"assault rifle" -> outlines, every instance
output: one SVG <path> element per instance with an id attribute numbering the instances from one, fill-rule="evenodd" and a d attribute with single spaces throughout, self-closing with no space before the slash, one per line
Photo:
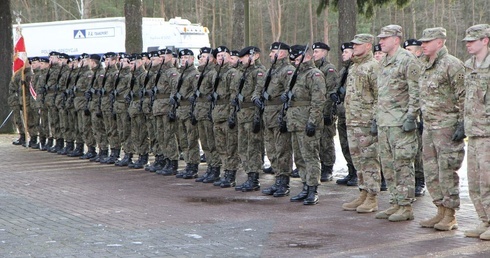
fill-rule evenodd
<path id="1" fill-rule="evenodd" d="M 110 111 L 112 115 L 114 120 L 116 119 L 116 115 L 114 111 L 114 105 L 117 94 L 117 87 L 119 83 L 120 79 L 120 75 L 121 71 L 123 68 L 122 62 L 121 62 L 119 71 L 118 72 L 115 82 L 114 87 L 114 89 L 110 96 Z"/>
<path id="2" fill-rule="evenodd" d="M 44 106 L 45 101 L 45 97 L 47 93 L 47 84 L 49 80 L 52 66 L 52 63 L 50 62 L 46 76 L 45 80 L 44 85 L 45 86 L 41 87 L 42 91 L 41 93 L 42 95 L 41 101 Z"/>
<path id="3" fill-rule="evenodd" d="M 102 103 L 102 98 L 105 94 L 105 87 L 107 76 L 107 72 L 108 74 L 109 67 L 106 67 L 105 70 L 101 85 L 101 87 L 98 91 L 94 89 L 93 92 L 99 94 L 99 96 L 97 106 L 97 111 L 96 116 L 100 118 L 101 116 L 102 118 L 102 111 L 101 107 Z"/>
<path id="4" fill-rule="evenodd" d="M 218 99 L 219 99 L 219 94 L 218 96 L 217 91 L 219 84 L 220 80 L 220 76 L 221 68 L 223 67 L 224 63 L 224 58 L 222 58 L 222 60 L 217 72 L 213 87 L 213 91 L 211 95 L 210 108 L 210 110 L 208 115 L 211 119 L 212 117 L 212 111 L 214 108 Z"/>
<path id="5" fill-rule="evenodd" d="M 181 74 L 180 75 L 177 86 L 176 92 L 174 96 L 170 96 L 171 102 L 172 104 L 172 98 L 173 100 L 172 109 L 170 113 L 168 114 L 169 120 L 170 122 L 174 122 L 176 119 L 176 110 L 180 104 L 181 97 L 180 90 L 183 83 L 183 76 L 185 72 L 189 66 L 187 60 L 184 67 L 184 68 Z"/>
<path id="6" fill-rule="evenodd" d="M 139 110 L 141 112 L 143 112 L 143 105 L 144 97 L 146 94 L 146 87 L 149 81 L 150 77 L 150 71 L 152 67 L 153 63 L 154 62 L 150 62 L 147 73 L 146 73 L 144 82 L 143 86 L 140 90 L 139 97 L 140 95 Z"/>
<path id="7" fill-rule="evenodd" d="M 68 93 L 68 88 L 71 81 L 71 76 L 74 69 L 74 65 L 72 63 L 72 66 L 68 75 L 65 85 L 65 91 L 61 94 L 63 94 L 62 104 L 62 108 L 65 108 L 66 106 L 66 100 L 67 102 L 69 91 Z"/>
<path id="8" fill-rule="evenodd" d="M 90 116 L 89 105 L 89 104 L 92 99 L 92 91 L 94 87 L 95 79 L 96 81 L 98 71 L 101 65 L 101 63 L 100 61 L 96 68 L 93 75 L 92 80 L 90 84 L 90 88 L 85 92 L 86 102 L 85 108 L 84 110 L 84 114 L 88 116 L 89 114 Z"/>
<path id="9" fill-rule="evenodd" d="M 70 104 L 72 103 L 75 96 L 76 86 L 80 77 L 80 75 L 83 65 L 83 59 L 79 68 L 79 69 L 75 78 L 75 81 L 73 85 L 74 85 L 73 89 L 68 89 L 68 86 L 66 90 L 66 91 L 69 98 L 68 100 Z"/>
<path id="10" fill-rule="evenodd" d="M 260 98 L 262 103 L 263 103 L 262 107 L 260 109 L 260 115 L 262 115 L 264 111 L 265 107 L 265 102 L 266 100 L 270 100 L 270 96 L 267 91 L 271 81 L 272 74 L 272 70 L 274 69 L 277 62 L 278 56 L 278 52 L 276 52 L 274 56 L 274 60 L 267 74 L 262 94 Z M 279 48 L 277 49 L 280 49 L 280 45 Z"/>
<path id="11" fill-rule="evenodd" d="M 164 66 L 165 60 L 164 58 L 161 63 L 157 72 L 156 78 L 155 79 L 155 83 L 152 90 L 152 95 L 151 93 L 149 107 L 150 112 L 152 112 L 152 108 L 156 95 L 158 92 L 158 83 L 160 79 L 161 75 L 161 71 L 163 64 Z"/>
<path id="12" fill-rule="evenodd" d="M 192 125 L 196 125 L 198 122 L 194 114 L 195 106 L 196 106 L 197 98 L 199 98 L 201 94 L 200 92 L 200 88 L 202 84 L 202 82 L 204 78 L 204 74 L 209 63 L 209 56 L 208 56 L 204 67 L 200 74 L 197 84 L 197 88 L 192 97 L 191 107 L 190 111 L 191 123 Z"/>
<path id="13" fill-rule="evenodd" d="M 240 79 L 239 85 L 238 92 L 236 96 L 233 101 L 234 109 L 232 114 L 230 118 L 229 119 L 229 126 L 231 130 L 235 127 L 237 118 L 237 112 L 239 112 L 241 108 L 240 107 L 240 103 L 243 102 L 244 96 L 243 98 L 242 91 L 246 80 L 248 68 L 252 65 L 251 64 L 254 54 L 254 50 L 253 48 L 250 52 L 249 57 L 248 64 L 243 73 Z"/>
<path id="14" fill-rule="evenodd" d="M 55 93 L 53 99 L 53 106 L 55 106 L 56 98 L 57 95 L 60 88 L 59 84 L 60 78 L 61 78 L 63 69 L 66 65 L 67 64 L 62 64 L 62 65 L 58 74 L 56 84 L 54 87 Z"/>
<path id="15" fill-rule="evenodd" d="M 133 66 L 133 69 L 131 78 L 130 83 L 130 92 L 129 90 L 128 95 L 125 96 L 125 99 L 128 104 L 132 101 L 133 97 L 133 91 L 134 85 L 136 81 L 135 75 L 136 67 L 136 60 Z"/>

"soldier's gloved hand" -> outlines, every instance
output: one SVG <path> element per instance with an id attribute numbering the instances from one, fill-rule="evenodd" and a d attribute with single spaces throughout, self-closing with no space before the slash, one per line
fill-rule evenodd
<path id="1" fill-rule="evenodd" d="M 456 124 L 456 129 L 452 137 L 452 141 L 456 141 L 457 142 L 462 140 L 466 137 L 465 135 L 464 126 L 464 122 L 458 122 L 457 126 Z"/>
<path id="2" fill-rule="evenodd" d="M 374 119 L 371 121 L 370 134 L 373 136 L 377 136 L 378 134 L 377 122 L 376 119 Z"/>
<path id="3" fill-rule="evenodd" d="M 329 115 L 324 115 L 324 125 L 329 126 L 331 126 L 333 123 L 332 117 Z"/>
<path id="4" fill-rule="evenodd" d="M 132 98 L 130 94 L 127 94 L 125 97 L 125 99 L 126 103 L 130 103 L 132 100 Z"/>
<path id="5" fill-rule="evenodd" d="M 40 94 L 42 95 L 46 94 L 47 90 L 46 91 L 46 87 L 40 87 Z"/>
<path id="6" fill-rule="evenodd" d="M 331 93 L 330 96 L 331 101 L 336 104 L 340 104 L 340 98 L 338 94 L 336 93 Z"/>
<path id="7" fill-rule="evenodd" d="M 188 98 L 188 99 L 190 103 L 194 103 L 196 101 L 196 97 L 198 97 L 194 94 L 192 95 Z"/>
<path id="8" fill-rule="evenodd" d="M 206 98 L 207 98 L 208 102 L 213 102 L 214 100 L 214 98 L 212 94 L 208 94 Z"/>
<path id="9" fill-rule="evenodd" d="M 305 128 L 306 134 L 309 138 L 310 137 L 314 136 L 316 131 L 316 125 L 310 122 L 308 122 L 306 126 L 306 130 Z"/>
<path id="10" fill-rule="evenodd" d="M 91 113 L 90 113 L 89 109 L 84 109 L 84 115 L 86 116 L 90 116 Z"/>
<path id="11" fill-rule="evenodd" d="M 287 93 L 285 92 L 281 94 L 280 99 L 282 103 L 285 103 L 289 101 L 289 98 Z"/>
<path id="12" fill-rule="evenodd" d="M 417 125 L 416 124 L 416 118 L 411 115 L 407 115 L 407 117 L 402 126 L 403 131 L 406 132 L 410 132 L 416 129 Z"/>
<path id="13" fill-rule="evenodd" d="M 231 115 L 228 119 L 228 126 L 230 129 L 234 129 L 236 125 L 236 122 L 234 117 L 232 116 Z"/>
<path id="14" fill-rule="evenodd" d="M 145 95 L 145 91 L 144 90 L 140 90 L 138 93 L 139 98 L 141 98 Z"/>
<path id="15" fill-rule="evenodd" d="M 231 105 L 235 107 L 238 106 L 238 102 L 239 102 L 238 98 L 233 98 L 231 101 Z"/>
<path id="16" fill-rule="evenodd" d="M 261 98 L 255 98 L 253 101 L 254 105 L 259 108 L 262 109 L 263 109 L 264 105 L 263 107 L 264 103 L 259 99 Z"/>
<path id="17" fill-rule="evenodd" d="M 92 97 L 92 93 L 90 91 L 86 91 L 88 92 L 84 92 L 86 93 L 84 94 L 86 99 L 91 99 Z"/>
<path id="18" fill-rule="evenodd" d="M 174 106 L 177 104 L 176 98 L 173 96 L 171 97 L 170 98 L 170 104 Z"/>

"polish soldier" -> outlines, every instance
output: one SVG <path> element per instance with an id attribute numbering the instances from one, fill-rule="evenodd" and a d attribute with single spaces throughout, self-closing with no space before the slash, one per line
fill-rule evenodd
<path id="1" fill-rule="evenodd" d="M 78 115 L 79 111 L 75 105 L 75 101 L 76 95 L 79 89 L 77 85 L 81 78 L 82 79 L 83 74 L 86 70 L 87 63 L 89 62 L 90 55 L 86 53 L 82 53 L 79 57 L 78 63 L 77 74 L 75 78 L 71 80 L 67 90 L 69 98 L 67 102 L 68 114 L 69 119 L 73 125 L 74 140 L 76 143 L 74 150 L 67 154 L 68 157 L 79 157 L 84 155 L 84 141 L 82 124 L 78 124 Z M 79 97 L 81 97 L 81 93 L 79 93 Z M 85 112 L 83 110 L 79 112 Z"/>
<path id="2" fill-rule="evenodd" d="M 58 79 L 62 68 L 61 61 L 59 57 L 60 53 L 54 51 L 49 53 L 50 64 L 49 77 L 45 86 L 46 93 L 45 96 L 45 103 L 48 108 L 49 121 L 49 125 L 51 137 L 48 141 L 48 152 L 57 152 L 60 148 L 63 143 L 64 145 L 64 140 L 61 138 L 59 124 L 59 111 L 55 104 L 56 94 L 57 96 Z M 54 139 L 56 139 L 56 144 L 57 145 L 53 146 Z"/>
<path id="3" fill-rule="evenodd" d="M 374 45 L 373 50 L 373 54 L 375 59 L 379 62 L 381 62 L 381 61 L 384 57 L 385 55 L 386 57 L 386 53 L 385 53 L 381 50 L 381 46 L 378 44 L 376 45 Z"/>
<path id="4" fill-rule="evenodd" d="M 45 86 L 47 80 L 49 68 L 49 59 L 45 58 L 39 58 L 40 67 L 39 74 L 39 78 L 36 83 L 34 87 L 38 97 L 36 101 L 38 104 L 40 117 L 39 124 L 39 138 L 40 150 L 44 151 L 48 150 L 47 149 L 46 141 L 49 136 L 49 129 L 48 110 L 45 104 L 45 99 L 44 97 L 46 93 L 44 86 Z"/>
<path id="5" fill-rule="evenodd" d="M 60 135 L 61 139 L 66 140 L 67 128 L 68 126 L 66 104 L 67 95 L 66 94 L 67 82 L 69 78 L 71 69 L 71 63 L 70 65 L 71 60 L 70 56 L 62 52 L 59 56 L 62 66 L 59 77 L 57 87 L 57 94 L 55 100 L 55 104 L 58 111 L 59 119 L 58 117 L 59 123 L 59 127 Z M 66 151 L 64 141 L 59 148 L 56 153 L 61 154 L 65 149 Z"/>

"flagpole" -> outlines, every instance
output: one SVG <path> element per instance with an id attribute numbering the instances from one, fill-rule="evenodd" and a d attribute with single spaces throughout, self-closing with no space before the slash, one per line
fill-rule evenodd
<path id="1" fill-rule="evenodd" d="M 30 137 L 30 135 L 28 139 L 28 129 L 27 110 L 26 102 L 25 81 L 25 66 L 26 66 L 25 62 L 29 60 L 24 60 L 21 72 L 21 83 L 23 104 L 24 129 L 25 139 L 25 145 L 24 147 L 28 148 L 28 140 Z M 20 11 L 19 13 L 15 13 L 17 17 L 16 16 L 17 25 L 18 23 L 17 29 L 20 36 L 22 37 L 22 33 L 20 25 L 21 20 L 20 15 Z M 26 55 L 27 57 L 27 52 Z"/>

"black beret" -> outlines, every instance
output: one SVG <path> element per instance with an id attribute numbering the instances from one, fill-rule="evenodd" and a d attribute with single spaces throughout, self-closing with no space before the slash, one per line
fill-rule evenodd
<path id="1" fill-rule="evenodd" d="M 126 53 L 121 53 L 123 52 L 119 53 L 119 58 L 121 59 L 130 58 L 130 55 Z"/>
<path id="2" fill-rule="evenodd" d="M 76 57 L 72 55 L 70 55 L 69 58 L 69 62 L 71 62 L 77 59 L 76 58 Z"/>
<path id="3" fill-rule="evenodd" d="M 303 45 L 294 45 L 290 47 L 289 51 L 290 59 L 293 60 L 302 55 L 308 49 L 307 46 Z"/>
<path id="4" fill-rule="evenodd" d="M 132 54 L 128 57 L 130 61 L 132 61 L 141 60 L 142 56 L 141 54 L 134 53 Z"/>
<path id="5" fill-rule="evenodd" d="M 185 55 L 189 55 L 194 56 L 194 54 L 192 50 L 188 49 L 183 49 L 179 51 L 179 57 L 181 57 Z"/>
<path id="6" fill-rule="evenodd" d="M 200 54 L 202 54 L 206 53 L 211 54 L 213 50 L 212 48 L 207 47 L 203 47 L 201 48 L 200 49 Z"/>
<path id="7" fill-rule="evenodd" d="M 277 49 L 285 50 L 289 50 L 290 46 L 282 42 L 275 42 L 271 44 L 270 49 L 271 50 L 279 50 Z"/>
<path id="8" fill-rule="evenodd" d="M 69 55 L 64 53 L 61 53 L 57 56 L 61 59 L 69 59 Z"/>
<path id="9" fill-rule="evenodd" d="M 166 49 L 162 49 L 158 50 L 158 54 L 160 55 L 173 54 L 173 51 L 171 49 L 165 48 Z"/>
<path id="10" fill-rule="evenodd" d="M 408 46 L 421 46 L 422 44 L 422 42 L 415 39 L 409 39 L 405 41 L 403 45 L 403 48 L 406 48 Z"/>
<path id="11" fill-rule="evenodd" d="M 90 54 L 85 53 L 82 53 L 79 57 L 83 59 L 91 57 L 88 55 Z"/>
<path id="12" fill-rule="evenodd" d="M 159 51 L 151 51 L 149 54 L 150 59 L 152 57 L 159 57 Z"/>
<path id="13" fill-rule="evenodd" d="M 373 49 L 373 53 L 376 52 L 382 51 L 381 46 L 380 44 L 376 44 L 378 45 L 374 45 Z"/>
<path id="14" fill-rule="evenodd" d="M 330 46 L 329 46 L 326 44 L 322 42 L 317 42 L 313 44 L 312 47 L 313 51 L 315 49 L 324 49 L 328 51 L 330 51 Z"/>
<path id="15" fill-rule="evenodd" d="M 239 51 L 238 56 L 238 57 L 242 57 L 248 54 L 260 53 L 260 49 L 257 47 L 253 46 L 249 46 L 247 47 L 246 47 Z"/>
<path id="16" fill-rule="evenodd" d="M 172 54 L 173 58 L 178 58 L 178 53 L 174 52 Z"/>
<path id="17" fill-rule="evenodd" d="M 114 52 L 108 52 L 104 54 L 104 58 L 112 58 L 117 56 L 118 55 Z"/>
<path id="18" fill-rule="evenodd" d="M 30 65 L 32 62 L 32 58 L 28 57 L 27 60 Z"/>
<path id="19" fill-rule="evenodd" d="M 28 59 L 30 60 L 28 61 L 34 62 L 35 61 L 39 61 L 39 57 L 32 57 Z"/>
<path id="20" fill-rule="evenodd" d="M 101 56 L 97 54 L 91 54 L 90 57 L 90 59 L 100 61 L 101 60 Z"/>
<path id="21" fill-rule="evenodd" d="M 233 56 L 238 56 L 239 55 L 239 51 L 235 50 L 231 50 L 233 51 L 230 51 L 230 55 Z"/>
<path id="22" fill-rule="evenodd" d="M 213 50 L 213 55 L 216 59 L 217 54 L 220 53 L 224 52 L 229 53 L 230 53 L 230 50 L 225 46 L 221 46 L 217 47 L 217 48 Z"/>
<path id="23" fill-rule="evenodd" d="M 49 54 L 49 56 L 59 56 L 60 54 L 60 53 L 55 51 L 51 51 Z"/>
<path id="24" fill-rule="evenodd" d="M 347 43 L 342 43 L 341 47 L 341 51 L 344 51 L 346 49 L 353 49 L 353 44 L 350 42 L 345 42 Z"/>
<path id="25" fill-rule="evenodd" d="M 39 60 L 40 62 L 49 63 L 49 59 L 47 58 L 39 58 Z"/>
<path id="26" fill-rule="evenodd" d="M 150 56 L 148 52 L 143 52 L 139 55 L 141 55 L 141 57 L 145 57 L 149 58 Z"/>

